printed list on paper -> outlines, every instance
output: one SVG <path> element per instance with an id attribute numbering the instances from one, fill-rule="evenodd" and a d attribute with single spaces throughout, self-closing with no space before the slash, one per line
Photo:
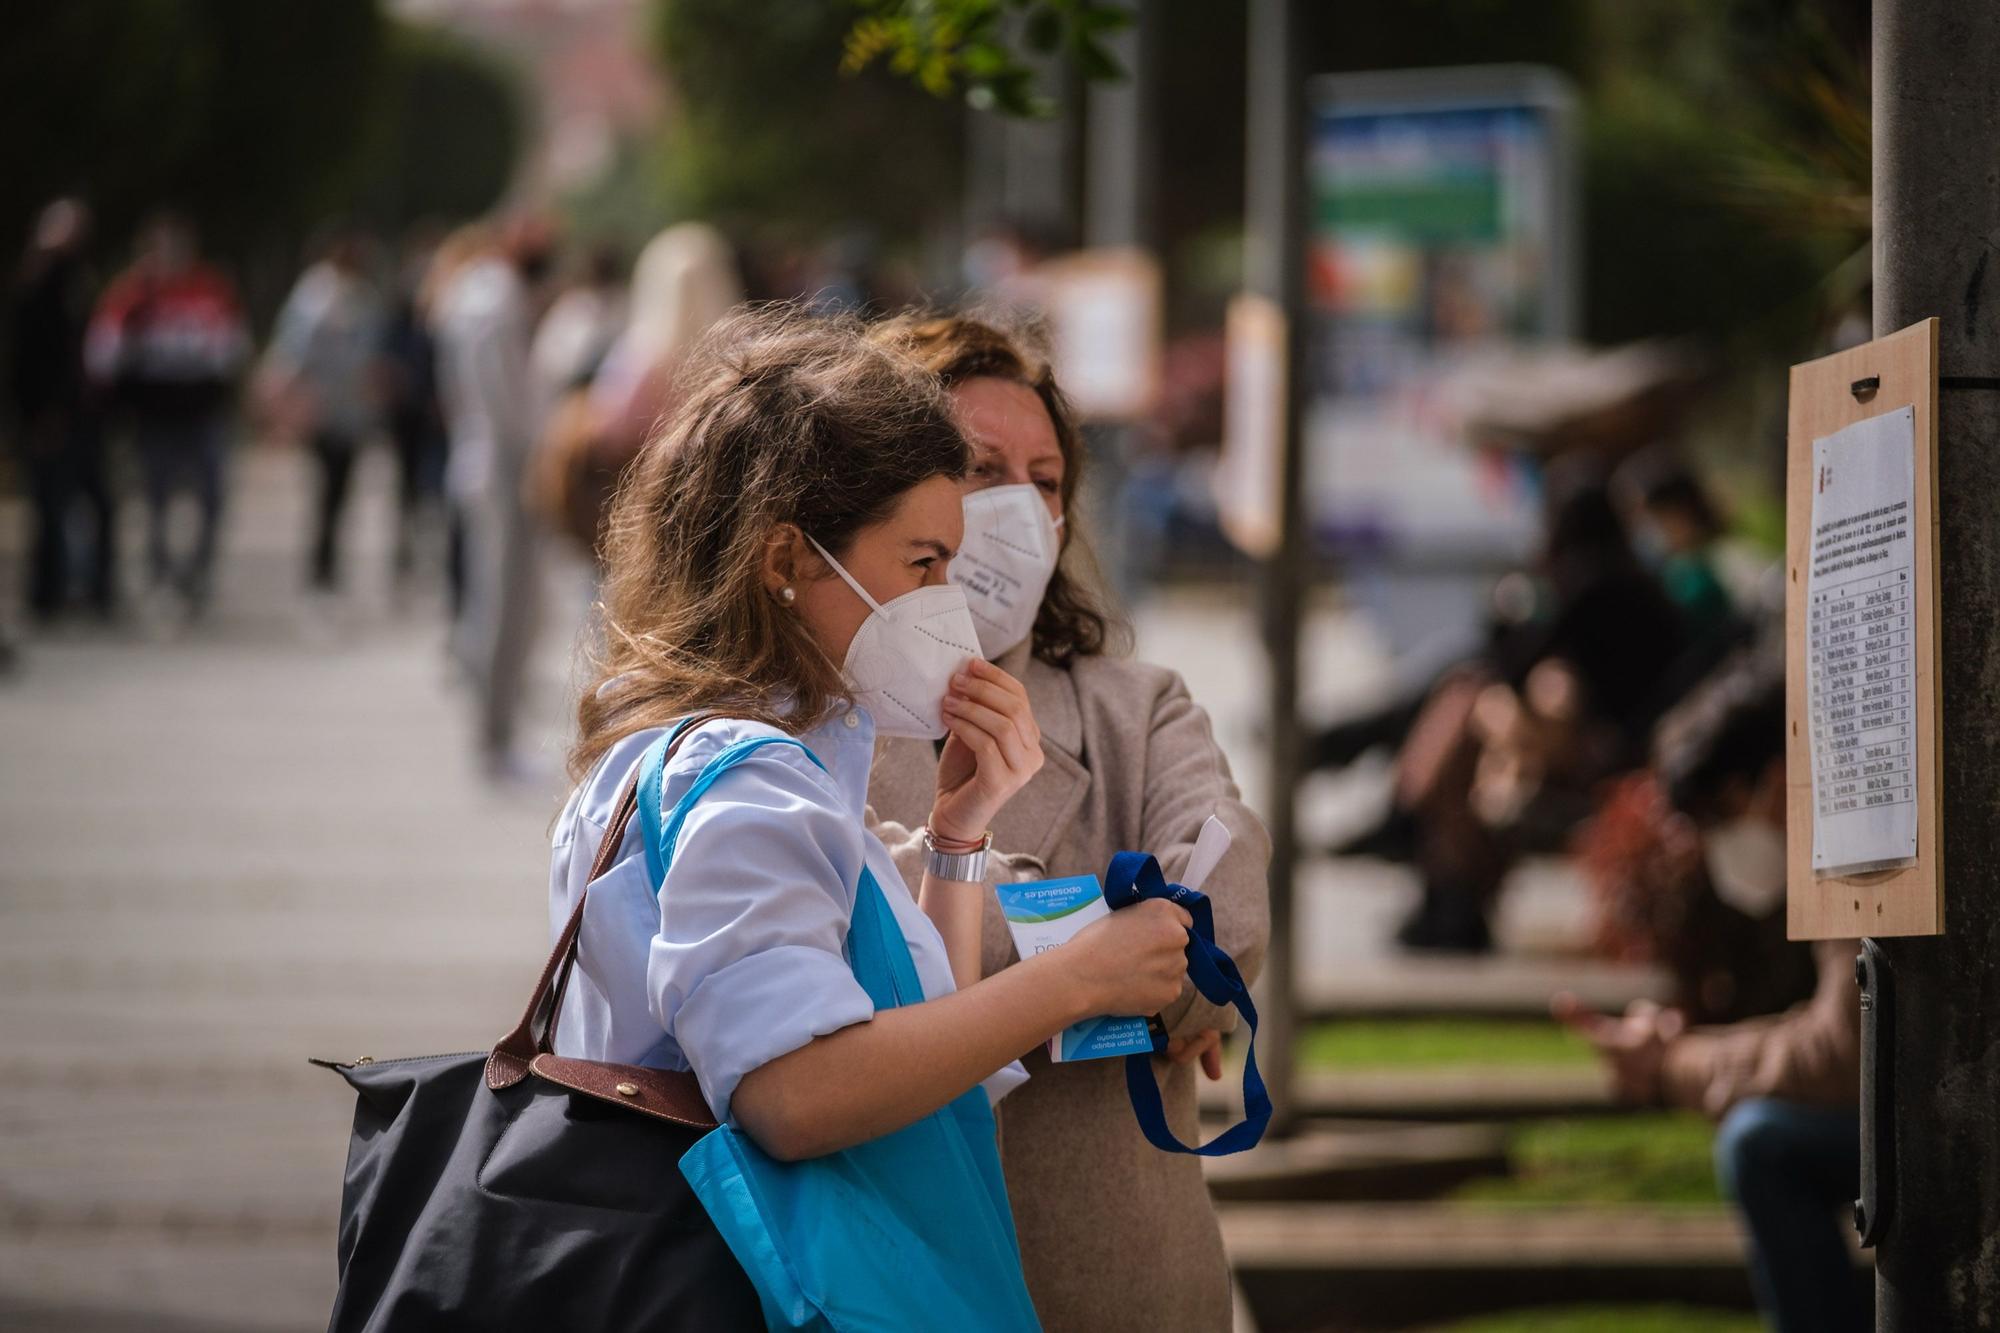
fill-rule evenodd
<path id="1" fill-rule="evenodd" d="M 1814 806 L 1813 870 L 1828 876 L 1910 863 L 1917 853 L 1917 713 L 1915 692 L 1914 415 L 1907 406 L 1814 440 L 1807 634 L 1808 709 Z"/>

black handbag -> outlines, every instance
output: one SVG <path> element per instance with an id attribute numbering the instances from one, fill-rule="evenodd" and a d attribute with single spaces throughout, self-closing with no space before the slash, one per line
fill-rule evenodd
<path id="1" fill-rule="evenodd" d="M 490 1052 L 348 1062 L 312 1061 L 339 1073 L 359 1095 L 345 1175 L 338 1240 L 339 1283 L 329 1333 L 480 1331 L 701 1333 L 765 1327 L 756 1293 L 678 1167 L 681 1156 L 715 1124 L 692 1074 L 554 1056 L 554 1033 L 584 911 L 581 896 L 546 964 L 523 1018 Z M 636 806 L 636 772 L 623 791 L 591 870 L 591 881 L 606 871 Z"/>

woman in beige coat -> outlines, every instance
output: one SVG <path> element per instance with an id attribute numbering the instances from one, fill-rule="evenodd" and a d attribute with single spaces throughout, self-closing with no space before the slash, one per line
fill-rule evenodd
<path id="1" fill-rule="evenodd" d="M 944 381 L 975 457 L 968 487 L 968 538 L 951 576 L 968 585 L 990 573 L 999 585 L 971 598 L 985 653 L 1024 684 L 1041 733 L 1045 765 L 1000 813 L 991 829 L 998 874 L 1020 879 L 1103 872 L 1117 850 L 1151 851 L 1171 880 L 1185 867 L 1201 823 L 1218 815 L 1233 835 L 1232 847 L 1203 887 L 1213 901 L 1218 942 L 1254 981 L 1268 940 L 1267 833 L 1240 797 L 1208 722 L 1176 671 L 1106 654 L 1107 623 L 1062 561 L 1038 594 L 1028 577 L 1024 605 L 1008 608 L 1010 570 L 979 570 L 975 530 L 984 520 L 1008 546 L 1011 534 L 1066 552 L 1077 544 L 1074 511 L 1082 451 L 1078 429 L 1042 355 L 1019 336 L 968 318 L 893 320 L 874 336 L 903 348 Z M 1031 1080 L 1008 1100 L 1001 1118 L 1003 1160 L 1031 1295 L 1050 1331 L 1225 1330 L 1230 1324 L 1229 1278 L 1215 1215 L 1197 1157 L 1159 1152 L 1143 1139 L 1126 1093 L 1122 1059 L 1053 1064 L 1038 1049 L 1024 1056 Z M 922 740 L 892 739 L 879 743 L 869 791 L 877 829 L 910 884 L 918 884 L 924 867 L 923 829 L 936 789 L 937 752 Z M 1171 1127 L 1182 1142 L 1198 1142 L 1195 1063 L 1219 1076 L 1218 1034 L 1235 1026 L 1234 1011 L 1211 1006 L 1189 987 L 1163 1014 L 1173 1045 L 1155 1065 Z M 988 898 L 982 935 L 983 973 L 989 976 L 1019 961 L 996 898 Z M 1037 537 L 1015 520 L 1027 499 L 1039 500 L 1052 520 Z"/>

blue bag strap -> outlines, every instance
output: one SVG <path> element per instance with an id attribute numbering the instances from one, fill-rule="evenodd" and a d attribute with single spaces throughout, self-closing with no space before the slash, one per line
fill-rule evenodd
<path id="1" fill-rule="evenodd" d="M 1245 1118 L 1206 1144 L 1192 1148 L 1178 1140 L 1167 1123 L 1150 1053 L 1128 1054 L 1125 1069 L 1128 1094 L 1143 1135 L 1159 1150 L 1207 1156 L 1229 1155 L 1257 1145 L 1274 1111 L 1255 1059 L 1255 1036 L 1259 1021 L 1248 987 L 1230 956 L 1215 943 L 1212 906 L 1205 894 L 1167 881 L 1153 855 L 1126 851 L 1113 856 L 1103 891 L 1104 899 L 1115 910 L 1151 898 L 1164 898 L 1185 908 L 1193 919 L 1186 949 L 1189 976 L 1199 993 L 1213 1004 L 1233 1006 L 1242 1016 L 1250 1032 L 1243 1079 Z"/>
<path id="2" fill-rule="evenodd" d="M 636 792 L 636 812 L 640 822 L 643 846 L 650 878 L 657 894 L 664 878 L 665 864 L 658 849 L 660 828 L 664 819 L 663 802 L 664 765 L 683 735 L 703 719 L 698 715 L 691 715 L 676 722 L 666 735 L 653 742 L 642 755 Z"/>
<path id="3" fill-rule="evenodd" d="M 663 809 L 664 770 L 668 752 L 683 731 L 699 718 L 682 719 L 669 734 L 654 742 L 642 758 L 637 795 L 637 802 L 649 872 L 657 895 L 662 886 L 682 827 L 695 802 L 728 771 L 744 761 L 752 752 L 769 744 L 794 745 L 824 772 L 824 766 L 806 745 L 790 737 L 752 737 L 732 743 L 711 759 L 670 812 Z"/>
<path id="4" fill-rule="evenodd" d="M 670 748 L 695 718 L 683 719 L 670 733 L 653 744 L 641 760 L 637 803 L 649 873 L 657 895 L 663 887 L 666 871 L 673 858 L 681 828 L 695 803 L 726 773 L 765 745 L 786 744 L 796 746 L 824 772 L 824 766 L 804 743 L 788 737 L 752 737 L 729 745 L 711 759 L 671 810 L 663 809 L 664 768 Z M 899 923 L 865 863 L 855 890 L 846 948 L 850 967 L 877 1011 L 923 1002 L 924 992 Z"/>
<path id="5" fill-rule="evenodd" d="M 878 1011 L 921 1003 L 926 997 L 900 925 L 870 870 L 863 865 L 856 888 L 847 944 L 849 965 Z"/>

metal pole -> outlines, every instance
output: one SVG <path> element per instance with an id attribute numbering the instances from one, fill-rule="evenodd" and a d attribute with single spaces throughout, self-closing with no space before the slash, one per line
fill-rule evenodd
<path id="1" fill-rule="evenodd" d="M 1153 189 L 1156 183 L 1153 46 L 1159 23 L 1154 4 L 1135 4 L 1131 26 L 1110 35 L 1104 44 L 1127 72 L 1121 81 L 1096 83 L 1089 88 L 1085 119 L 1084 244 L 1088 247 L 1152 248 L 1154 240 Z M 1139 441 L 1135 423 L 1102 421 L 1086 426 L 1088 488 L 1099 566 L 1121 604 L 1131 605 L 1143 580 L 1157 571 L 1138 568 L 1130 542 L 1130 528 L 1120 500 Z"/>
<path id="2" fill-rule="evenodd" d="M 1942 851 L 1946 935 L 1882 941 L 1897 979 L 1893 1020 L 1895 1197 L 1877 1253 L 1877 1328 L 1893 1333 L 2000 1328 L 2000 1045 L 2000 778 L 2000 4 L 1959 0 L 1876 0 L 1873 16 L 1874 323 L 1878 335 L 1933 315 L 1941 321 L 1938 457 L 1942 708 Z"/>
<path id="3" fill-rule="evenodd" d="M 1106 38 L 1105 46 L 1126 70 L 1126 78 L 1114 83 L 1096 83 L 1089 88 L 1085 128 L 1087 177 L 1084 183 L 1084 237 L 1088 246 L 1149 246 L 1153 239 L 1151 192 L 1156 181 L 1153 48 L 1159 21 L 1155 6 L 1143 2 L 1134 6 L 1132 24 Z"/>
<path id="4" fill-rule="evenodd" d="M 1273 843 L 1270 876 L 1272 942 L 1267 964 L 1263 1024 L 1264 1072 L 1277 1109 L 1274 1128 L 1283 1133 L 1293 1121 L 1294 1048 L 1296 1024 L 1294 876 L 1298 857 L 1295 796 L 1300 764 L 1297 706 L 1302 605 L 1308 582 L 1308 554 L 1301 489 L 1300 407 L 1304 361 L 1304 114 L 1298 0 L 1252 0 L 1249 17 L 1247 134 L 1246 275 L 1248 289 L 1273 301 L 1284 314 L 1284 397 L 1279 486 L 1278 547 L 1262 567 L 1261 610 L 1269 670 L 1269 829 Z"/>

